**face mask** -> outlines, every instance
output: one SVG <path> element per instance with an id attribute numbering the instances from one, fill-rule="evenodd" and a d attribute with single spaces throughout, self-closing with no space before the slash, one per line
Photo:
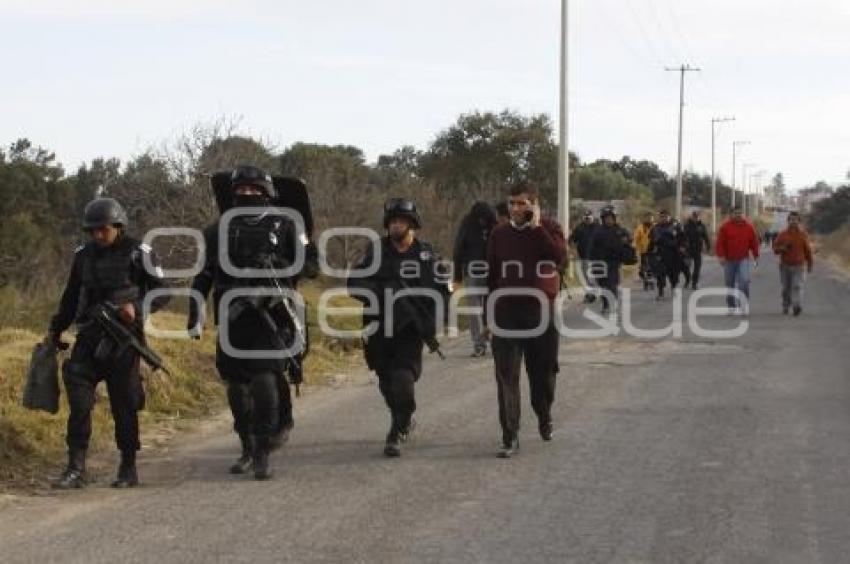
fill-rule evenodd
<path id="1" fill-rule="evenodd" d="M 409 229 L 405 229 L 405 230 L 400 232 L 396 231 L 390 231 L 389 235 L 391 240 L 397 243 L 404 241 L 408 235 L 410 231 Z"/>
<path id="2" fill-rule="evenodd" d="M 260 207 L 268 204 L 268 200 L 266 196 L 261 194 L 238 194 L 233 197 L 233 203 L 235 207 Z"/>

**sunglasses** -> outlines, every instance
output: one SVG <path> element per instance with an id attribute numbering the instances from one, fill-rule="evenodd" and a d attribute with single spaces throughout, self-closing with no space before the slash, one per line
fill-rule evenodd
<path id="1" fill-rule="evenodd" d="M 508 201 L 508 205 L 511 206 L 517 207 L 522 206 L 527 206 L 532 204 L 529 200 L 521 200 L 509 199 Z"/>

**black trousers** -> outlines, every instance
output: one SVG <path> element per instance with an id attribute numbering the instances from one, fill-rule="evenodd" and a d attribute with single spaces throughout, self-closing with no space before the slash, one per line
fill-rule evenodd
<path id="1" fill-rule="evenodd" d="M 413 333 L 404 333 L 388 338 L 377 335 L 370 338 L 367 353 L 370 358 L 370 365 L 375 367 L 380 391 L 391 413 L 393 429 L 403 430 L 409 427 L 412 416 L 416 409 L 414 386 L 421 374 L 423 343 L 421 337 Z"/>
<path id="2" fill-rule="evenodd" d="M 137 452 L 140 448 L 138 417 L 137 412 L 144 407 L 144 395 L 139 368 L 139 357 L 131 348 L 117 356 L 111 355 L 107 358 L 95 358 L 95 350 L 105 337 L 97 331 L 79 333 L 69 359 L 63 363 L 63 378 L 69 405 L 69 415 L 67 425 L 66 443 L 70 449 L 87 450 L 92 432 L 91 413 L 95 403 L 95 389 L 100 380 L 105 380 L 115 429 L 115 439 L 118 449 L 123 452 Z"/>
<path id="3" fill-rule="evenodd" d="M 556 378 L 558 367 L 557 355 L 559 336 L 554 323 L 550 323 L 542 335 L 531 338 L 508 338 L 493 336 L 492 349 L 494 357 L 499 409 L 499 417 L 504 441 L 508 442 L 517 436 L 520 426 L 521 407 L 520 388 L 520 375 L 521 365 L 524 358 L 530 388 L 531 404 L 540 425 L 551 423 L 551 407 L 554 401 Z"/>
<path id="4" fill-rule="evenodd" d="M 692 266 L 692 270 L 690 278 L 690 282 L 694 287 L 699 283 L 702 263 L 702 252 L 691 253 Z"/>
<path id="5" fill-rule="evenodd" d="M 656 270 L 655 274 L 659 296 L 666 287 L 666 282 L 669 280 L 672 290 L 678 286 L 680 274 L 684 265 L 681 257 L 676 254 L 670 253 L 664 253 L 657 257 L 655 261 Z"/>
<path id="6" fill-rule="evenodd" d="M 597 279 L 597 283 L 599 287 L 607 290 L 612 293 L 616 301 L 618 298 L 618 293 L 620 282 L 620 264 L 615 262 L 608 261 L 606 264 L 606 277 Z M 609 307 L 609 299 L 603 294 L 601 297 L 603 307 Z"/>
<path id="7" fill-rule="evenodd" d="M 291 400 L 288 393 L 285 398 L 281 397 L 279 380 L 282 376 L 273 372 L 267 371 L 252 374 L 235 376 L 221 375 L 227 383 L 227 395 L 229 404 L 234 421 L 234 430 L 240 437 L 255 436 L 270 436 L 280 431 L 281 423 L 281 408 L 283 401 L 288 401 L 287 411 L 291 414 Z"/>

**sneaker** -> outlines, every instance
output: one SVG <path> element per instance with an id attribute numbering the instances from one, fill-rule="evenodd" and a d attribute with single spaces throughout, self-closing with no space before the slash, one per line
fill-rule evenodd
<path id="1" fill-rule="evenodd" d="M 480 346 L 475 348 L 471 354 L 472 359 L 473 358 L 477 358 L 481 357 L 486 356 L 486 347 L 484 346 Z"/>
<path id="2" fill-rule="evenodd" d="M 519 449 L 519 442 L 517 437 L 507 440 L 503 440 L 503 444 L 497 454 L 498 458 L 510 458 L 517 454 Z"/>

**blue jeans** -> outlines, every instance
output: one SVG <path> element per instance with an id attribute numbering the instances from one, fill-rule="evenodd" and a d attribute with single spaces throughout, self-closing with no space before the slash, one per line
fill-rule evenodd
<path id="1" fill-rule="evenodd" d="M 731 261 L 727 260 L 724 265 L 725 284 L 727 288 L 740 290 L 749 300 L 750 274 L 751 274 L 750 259 L 747 258 L 739 261 Z M 735 297 L 731 295 L 727 297 L 727 306 L 730 308 L 736 308 L 742 306 Z"/>

